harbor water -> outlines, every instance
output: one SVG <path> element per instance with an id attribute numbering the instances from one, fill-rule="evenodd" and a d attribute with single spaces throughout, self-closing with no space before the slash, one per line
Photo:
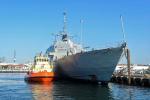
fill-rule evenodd
<path id="1" fill-rule="evenodd" d="M 64 81 L 54 82 L 50 84 L 30 84 L 25 82 L 24 79 L 25 73 L 0 73 L 0 100 L 149 100 L 150 96 L 150 88 L 133 86 L 122 85 L 111 83 L 108 84 L 108 86 L 95 85 L 82 83 L 76 82 Z"/>

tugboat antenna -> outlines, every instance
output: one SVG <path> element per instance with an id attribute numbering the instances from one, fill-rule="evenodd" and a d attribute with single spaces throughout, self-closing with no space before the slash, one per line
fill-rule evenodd
<path id="1" fill-rule="evenodd" d="M 123 36 L 123 41 L 126 42 L 125 40 L 125 36 L 124 27 L 123 19 L 122 15 L 120 15 L 121 23 Z"/>

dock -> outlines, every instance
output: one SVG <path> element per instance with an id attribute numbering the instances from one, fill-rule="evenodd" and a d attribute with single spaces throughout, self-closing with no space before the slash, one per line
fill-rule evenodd
<path id="1" fill-rule="evenodd" d="M 26 73 L 30 70 L 0 70 L 0 73 Z"/>
<path id="2" fill-rule="evenodd" d="M 118 65 L 116 68 L 116 69 L 113 74 L 111 78 L 111 82 L 121 84 L 136 86 L 139 86 L 150 87 L 150 65 L 130 65 L 131 69 L 130 67 L 130 77 L 128 73 L 129 72 L 128 69 L 127 65 L 120 64 L 122 65 Z"/>
<path id="3" fill-rule="evenodd" d="M 139 86 L 150 87 L 150 77 L 131 77 L 131 79 L 130 77 L 131 81 L 130 85 L 135 86 Z M 129 79 L 128 76 L 115 76 L 113 75 L 111 79 L 111 82 L 121 84 L 129 85 L 128 83 Z"/>
<path id="4" fill-rule="evenodd" d="M 139 86 L 150 87 L 150 65 L 146 66 L 142 66 L 142 69 L 139 70 L 133 68 L 136 66 L 130 66 L 132 65 L 130 59 L 130 51 L 127 46 L 124 50 L 124 55 L 127 61 L 126 67 L 123 66 L 120 70 L 115 70 L 115 72 L 113 74 L 111 78 L 111 82 L 115 83 L 128 85 Z M 139 65 L 139 68 L 138 69 L 141 67 Z M 143 68 L 148 67 L 145 69 Z"/>
<path id="5" fill-rule="evenodd" d="M 25 73 L 29 71 L 30 69 L 29 65 L 22 64 L 10 63 L 0 63 L 0 73 Z"/>

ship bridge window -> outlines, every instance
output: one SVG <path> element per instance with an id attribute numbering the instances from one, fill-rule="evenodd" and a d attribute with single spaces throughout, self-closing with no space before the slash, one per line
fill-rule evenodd
<path id="1" fill-rule="evenodd" d="M 42 62 L 42 59 L 39 59 L 39 62 Z"/>
<path id="2" fill-rule="evenodd" d="M 38 60 L 39 59 L 34 60 L 37 62 Z"/>
<path id="3" fill-rule="evenodd" d="M 49 58 L 52 59 L 53 59 L 54 55 L 49 55 Z"/>
<path id="4" fill-rule="evenodd" d="M 42 62 L 45 62 L 46 59 L 42 59 Z"/>
<path id="5" fill-rule="evenodd" d="M 44 63 L 45 62 L 48 60 L 44 59 Z"/>

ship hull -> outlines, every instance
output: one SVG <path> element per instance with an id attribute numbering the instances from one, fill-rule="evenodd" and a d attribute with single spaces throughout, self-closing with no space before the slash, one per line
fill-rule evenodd
<path id="1" fill-rule="evenodd" d="M 99 82 L 106 82 L 110 81 L 110 79 L 121 56 L 123 52 L 124 45 L 122 45 L 122 46 L 114 48 L 103 49 L 99 50 L 95 50 L 87 52 L 79 53 L 73 55 L 67 56 L 64 57 L 56 61 L 55 71 L 56 77 L 63 78 L 70 78 L 74 79 L 85 80 Z"/>
<path id="2" fill-rule="evenodd" d="M 25 77 L 25 81 L 32 83 L 34 82 L 37 83 L 51 83 L 54 79 L 54 72 L 49 72 L 46 71 L 42 72 L 28 72 L 28 73 Z"/>

